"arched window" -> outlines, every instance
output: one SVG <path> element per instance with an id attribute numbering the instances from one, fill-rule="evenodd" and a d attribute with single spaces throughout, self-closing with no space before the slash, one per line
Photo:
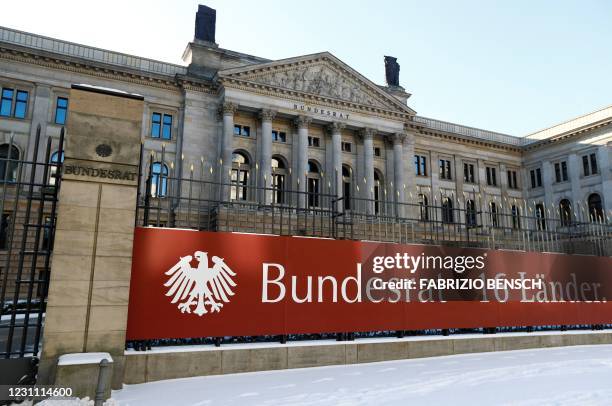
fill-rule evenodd
<path id="1" fill-rule="evenodd" d="M 537 203 L 535 207 L 536 225 L 538 230 L 546 230 L 546 223 L 545 208 L 543 203 Z"/>
<path id="2" fill-rule="evenodd" d="M 247 200 L 248 196 L 248 188 L 250 165 L 249 159 L 245 153 L 236 150 L 232 155 L 231 186 L 230 196 L 232 200 Z"/>
<path id="3" fill-rule="evenodd" d="M 351 210 L 351 200 L 352 194 L 351 196 L 352 180 L 352 172 L 351 168 L 346 165 L 342 165 L 342 174 L 343 194 L 344 210 Z"/>
<path id="4" fill-rule="evenodd" d="M 19 151 L 17 147 L 13 145 L 6 144 L 2 144 L 0 147 L 0 182 L 15 182 L 17 179 L 17 172 L 19 156 Z"/>
<path id="5" fill-rule="evenodd" d="M 308 183 L 307 187 L 308 199 L 308 207 L 319 207 L 320 193 L 320 185 L 321 179 L 319 167 L 315 161 L 309 160 L 308 163 Z"/>
<path id="6" fill-rule="evenodd" d="M 494 227 L 499 227 L 498 208 L 496 203 L 494 202 L 490 202 L 490 217 L 491 225 Z"/>
<path id="7" fill-rule="evenodd" d="M 453 223 L 454 221 L 453 204 L 452 200 L 448 197 L 444 197 L 442 200 L 442 222 L 445 223 Z"/>
<path id="8" fill-rule="evenodd" d="M 589 217 L 591 221 L 603 221 L 603 214 L 602 203 L 600 195 L 596 193 L 594 193 L 588 196 L 588 203 Z"/>
<path id="9" fill-rule="evenodd" d="M 381 191 L 381 184 L 384 185 L 382 174 L 378 170 L 374 170 L 374 176 L 373 197 L 375 201 L 374 208 L 375 215 L 381 213 L 381 208 L 383 204 L 383 197 Z"/>
<path id="10" fill-rule="evenodd" d="M 166 164 L 159 162 L 155 162 L 152 164 L 151 177 L 151 197 L 165 197 L 167 194 L 168 168 Z"/>
<path id="11" fill-rule="evenodd" d="M 420 209 L 420 219 L 423 221 L 428 221 L 429 219 L 428 199 L 426 195 L 424 194 L 418 194 L 418 202 Z"/>
<path id="12" fill-rule="evenodd" d="M 561 226 L 567 226 L 571 225 L 572 221 L 572 210 L 570 201 L 567 199 L 562 199 L 559 204 L 559 208 L 560 220 Z"/>
<path id="13" fill-rule="evenodd" d="M 53 186 L 57 183 L 58 171 L 60 164 L 64 162 L 64 152 L 55 151 L 51 156 L 49 162 L 50 163 L 49 170 L 49 174 L 48 185 Z"/>
<path id="14" fill-rule="evenodd" d="M 516 205 L 512 205 L 511 208 L 512 224 L 512 228 L 515 229 L 521 229 L 520 210 L 518 206 Z"/>
<path id="15" fill-rule="evenodd" d="M 466 200 L 466 223 L 468 227 L 474 227 L 477 225 L 476 214 L 476 206 L 474 200 L 469 199 L 471 200 Z"/>
<path id="16" fill-rule="evenodd" d="M 278 157 L 273 157 L 271 161 L 272 178 L 273 198 L 273 203 L 280 204 L 284 204 L 286 199 L 285 198 L 285 192 L 287 171 L 285 162 L 282 158 Z"/>

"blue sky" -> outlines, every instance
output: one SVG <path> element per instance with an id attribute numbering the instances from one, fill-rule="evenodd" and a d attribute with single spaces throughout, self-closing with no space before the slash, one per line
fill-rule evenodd
<path id="1" fill-rule="evenodd" d="M 408 104 L 421 115 L 515 135 L 523 135 L 612 104 L 612 2 L 603 0 L 571 1 L 330 1 L 313 0 L 297 2 L 275 0 L 243 1 L 199 0 L 217 11 L 217 42 L 221 47 L 273 59 L 277 59 L 323 51 L 329 51 L 376 83 L 384 84 L 384 55 L 396 56 L 401 66 L 400 82 L 412 96 Z M 190 0 L 161 1 L 109 0 L 102 2 L 57 0 L 51 1 L 21 0 L 17 2 L 3 2 L 0 14 L 0 25 L 132 54 L 178 63 L 187 42 L 193 38 L 195 13 L 199 2 Z"/>

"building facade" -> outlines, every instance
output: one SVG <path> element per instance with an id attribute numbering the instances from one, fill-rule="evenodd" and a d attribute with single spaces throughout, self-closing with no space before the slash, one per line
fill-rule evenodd
<path id="1" fill-rule="evenodd" d="M 273 61 L 221 48 L 214 41 L 214 10 L 201 6 L 196 19 L 196 36 L 183 53 L 184 65 L 176 65 L 50 38 L 0 27 L 0 84 L 2 95 L 0 114 L 0 158 L 32 160 L 36 128 L 40 125 L 43 138 L 52 140 L 51 160 L 62 160 L 56 150 L 61 129 L 68 119 L 69 89 L 74 84 L 88 84 L 142 95 L 146 103 L 142 119 L 143 177 L 139 190 L 161 208 L 185 204 L 165 197 L 187 198 L 188 205 L 206 200 L 237 201 L 362 213 L 365 218 L 391 216 L 398 220 L 434 221 L 443 224 L 483 225 L 521 229 L 521 218 L 533 217 L 534 228 L 546 230 L 548 224 L 567 226 L 577 222 L 606 222 L 612 210 L 612 106 L 526 136 L 507 135 L 420 116 L 409 107 L 409 95 L 393 77 L 387 86 L 377 85 L 328 52 Z M 6 164 L 2 176 L 10 183 L 16 176 Z M 200 181 L 193 190 L 182 185 L 182 180 Z M 169 213 L 161 223 L 171 221 Z"/>

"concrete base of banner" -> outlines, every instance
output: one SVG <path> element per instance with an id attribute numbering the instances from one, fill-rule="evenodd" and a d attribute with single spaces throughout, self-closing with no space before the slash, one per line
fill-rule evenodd
<path id="1" fill-rule="evenodd" d="M 323 341 L 291 342 L 286 344 L 272 343 L 235 344 L 214 347 L 209 345 L 194 346 L 158 347 L 146 352 L 126 351 L 124 381 L 125 385 L 170 379 L 199 376 L 286 369 L 374 362 L 484 352 L 580 345 L 612 344 L 612 330 L 595 331 L 544 332 L 522 333 L 504 333 L 489 335 L 422 336 L 401 338 L 377 338 L 338 342 L 329 340 Z"/>

